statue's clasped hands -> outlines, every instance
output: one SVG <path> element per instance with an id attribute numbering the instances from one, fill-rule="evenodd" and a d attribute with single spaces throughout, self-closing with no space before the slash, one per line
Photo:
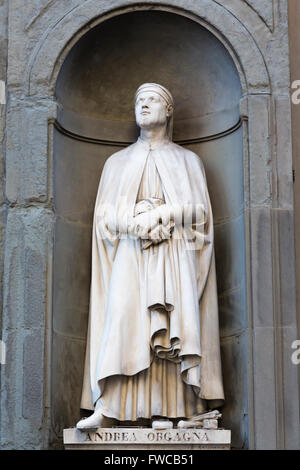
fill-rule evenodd
<path id="1" fill-rule="evenodd" d="M 151 244 L 157 244 L 165 240 L 170 238 L 174 227 L 174 222 L 169 218 L 164 216 L 163 219 L 161 216 L 160 207 L 139 213 L 132 218 L 129 227 L 129 232 L 130 234 L 143 240 L 144 241 L 143 246 L 144 249 L 148 248 Z"/>

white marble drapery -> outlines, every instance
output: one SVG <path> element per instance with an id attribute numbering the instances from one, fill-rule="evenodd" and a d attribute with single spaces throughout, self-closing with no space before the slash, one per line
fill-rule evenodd
<path id="1" fill-rule="evenodd" d="M 203 248 L 192 251 L 184 234 L 179 238 L 174 233 L 171 239 L 146 250 L 141 250 L 141 240 L 120 236 L 125 212 L 133 215 L 141 183 L 150 149 L 140 138 L 137 143 L 115 154 L 107 161 L 101 179 L 95 209 L 93 240 L 92 276 L 89 329 L 82 403 L 82 408 L 92 409 L 99 397 L 106 409 L 115 391 L 124 398 L 124 393 L 116 382 L 129 389 L 139 390 L 138 373 L 142 378 L 141 383 L 146 384 L 154 370 L 163 375 L 170 366 L 167 376 L 183 384 L 180 400 L 187 401 L 185 389 L 192 391 L 196 398 L 195 405 L 185 403 L 168 411 L 167 402 L 161 401 L 161 413 L 166 409 L 171 416 L 185 416 L 203 406 L 202 400 L 212 400 L 215 406 L 223 402 L 224 397 L 221 373 L 218 316 L 213 245 L 213 230 L 211 210 L 203 168 L 199 157 L 169 141 L 158 147 L 151 149 L 151 158 L 155 165 L 166 205 L 182 205 L 190 204 L 202 206 L 204 219 L 193 226 L 193 233 L 196 239 L 204 239 Z M 110 204 L 115 208 L 120 233 L 116 234 L 111 231 L 109 214 L 103 210 L 103 204 Z M 131 413 L 132 420 L 141 413 L 146 417 L 155 411 L 148 401 L 148 413 L 138 405 Z M 119 415 L 130 419 L 127 411 L 129 400 Z M 142 393 L 147 396 L 153 392 L 151 383 Z M 166 389 L 162 387 L 159 393 L 166 393 Z M 112 393 L 107 392 L 112 385 Z"/>

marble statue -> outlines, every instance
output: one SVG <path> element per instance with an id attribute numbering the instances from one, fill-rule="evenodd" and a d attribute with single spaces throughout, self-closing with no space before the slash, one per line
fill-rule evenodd
<path id="1" fill-rule="evenodd" d="M 167 429 L 175 425 L 183 427 L 203 427 L 208 421 L 215 426 L 220 413 L 214 409 L 223 405 L 224 397 L 221 368 L 216 280 L 213 240 L 213 219 L 203 165 L 196 154 L 172 142 L 172 132 L 174 103 L 171 93 L 161 85 L 146 82 L 138 88 L 135 98 L 136 122 L 140 129 L 140 136 L 136 143 L 114 154 L 106 161 L 101 178 L 94 213 L 92 256 L 92 271 L 88 335 L 81 407 L 94 413 L 77 423 L 77 429 L 86 430 L 103 426 L 103 419 L 113 418 L 121 422 L 145 420 L 156 429 Z"/>

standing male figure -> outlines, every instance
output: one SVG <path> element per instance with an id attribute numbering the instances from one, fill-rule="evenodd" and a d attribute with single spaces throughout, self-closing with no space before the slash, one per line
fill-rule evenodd
<path id="1" fill-rule="evenodd" d="M 81 407 L 95 412 L 91 416 L 77 423 L 79 430 L 101 427 L 104 417 L 114 418 L 120 421 L 136 421 L 140 418 L 168 420 L 186 419 L 192 421 L 198 415 L 223 404 L 224 396 L 221 370 L 217 295 L 213 240 L 213 222 L 210 202 L 202 163 L 196 154 L 175 144 L 171 141 L 174 103 L 171 93 L 160 84 L 146 83 L 138 88 L 135 99 L 136 122 L 140 129 L 140 136 L 136 143 L 114 154 L 107 160 L 102 173 L 94 213 L 90 310 L 85 369 Z"/>

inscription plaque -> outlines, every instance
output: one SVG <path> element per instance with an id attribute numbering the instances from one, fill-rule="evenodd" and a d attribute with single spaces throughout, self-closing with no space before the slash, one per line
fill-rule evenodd
<path id="1" fill-rule="evenodd" d="M 164 431 L 158 431 L 148 428 L 99 428 L 93 431 L 81 431 L 75 428 L 67 429 L 64 430 L 64 444 L 66 449 L 84 448 L 113 449 L 126 450 L 130 449 L 134 450 L 151 448 L 162 449 L 172 449 L 173 447 L 177 449 L 230 449 L 231 433 L 229 430 L 219 429 L 172 429 Z"/>

